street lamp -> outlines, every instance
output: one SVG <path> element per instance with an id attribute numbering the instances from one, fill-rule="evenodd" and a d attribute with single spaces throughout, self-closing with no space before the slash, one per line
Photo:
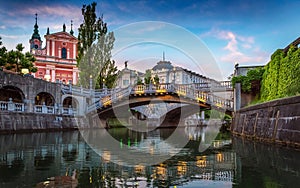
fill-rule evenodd
<path id="1" fill-rule="evenodd" d="M 50 80 L 51 76 L 48 74 L 47 73 L 44 77 L 45 80 L 48 81 Z"/>
<path id="2" fill-rule="evenodd" d="M 175 85 L 175 77 L 176 67 L 173 67 L 173 81 Z"/>
<path id="3" fill-rule="evenodd" d="M 25 68 L 22 68 L 21 71 L 22 74 L 24 75 L 29 73 L 29 69 Z"/>
<path id="4" fill-rule="evenodd" d="M 89 86 L 90 84 L 90 89 L 92 89 L 92 80 L 93 76 L 91 74 L 90 77 L 90 82 Z"/>
<path id="5" fill-rule="evenodd" d="M 103 84 L 102 88 L 104 89 L 105 87 L 105 78 L 103 78 L 102 82 L 103 80 Z"/>

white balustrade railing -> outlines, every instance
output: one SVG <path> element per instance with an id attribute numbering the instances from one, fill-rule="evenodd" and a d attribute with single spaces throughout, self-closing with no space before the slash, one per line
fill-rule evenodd
<path id="1" fill-rule="evenodd" d="M 104 96 L 94 104 L 88 107 L 88 112 L 106 106 L 111 105 L 112 103 L 129 96 L 130 95 L 145 94 L 158 93 L 162 94 L 163 93 L 172 92 L 176 93 L 180 96 L 183 96 L 197 101 L 198 102 L 202 102 L 214 106 L 218 107 L 233 110 L 233 100 L 224 99 L 213 94 L 208 92 L 203 91 L 202 89 L 198 89 L 195 85 L 188 84 L 182 85 L 184 84 L 162 84 L 154 85 L 148 84 L 150 85 L 137 85 L 132 88 L 130 87 L 118 91 L 112 92 Z M 218 86 L 223 85 L 222 87 L 230 87 L 232 83 L 228 82 L 224 82 L 220 83 L 212 83 Z M 207 83 L 201 83 L 203 88 L 204 87 L 208 86 Z"/>
<path id="2" fill-rule="evenodd" d="M 38 113 L 51 114 L 55 114 L 55 110 L 54 106 L 39 105 L 35 105 L 34 108 L 34 112 Z"/>
<path id="3" fill-rule="evenodd" d="M 9 101 L 0 101 L 0 110 L 3 111 L 9 111 L 24 112 L 25 108 L 24 109 L 24 104 L 22 103 L 15 103 L 11 100 Z"/>

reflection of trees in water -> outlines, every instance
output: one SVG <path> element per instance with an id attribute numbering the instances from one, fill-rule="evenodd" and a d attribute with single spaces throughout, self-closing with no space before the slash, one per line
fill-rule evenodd
<path id="1" fill-rule="evenodd" d="M 13 161 L 12 159 L 10 163 L 10 154 L 6 153 L 1 156 L 0 161 L 0 181 L 3 182 L 7 182 L 11 181 L 19 176 L 19 175 L 24 169 L 24 162 L 23 155 L 21 151 L 17 151 L 19 152 L 15 152 L 11 155 L 13 155 Z"/>
<path id="2" fill-rule="evenodd" d="M 52 164 L 53 164 L 55 159 L 54 150 L 51 146 L 50 148 L 47 148 L 46 152 L 42 152 L 44 151 L 40 148 L 35 151 L 34 161 L 34 165 L 37 170 L 48 170 Z M 46 154 L 43 154 L 44 153 Z"/>
<path id="3" fill-rule="evenodd" d="M 92 187 L 106 187 L 104 172 L 104 169 L 101 167 L 84 167 L 81 171 L 80 169 L 79 180 L 79 187 L 85 188 Z"/>
<path id="4" fill-rule="evenodd" d="M 63 155 L 62 155 L 65 161 L 69 162 L 74 161 L 76 161 L 78 153 L 77 146 L 73 144 L 67 144 L 69 145 L 65 145 L 63 149 Z"/>

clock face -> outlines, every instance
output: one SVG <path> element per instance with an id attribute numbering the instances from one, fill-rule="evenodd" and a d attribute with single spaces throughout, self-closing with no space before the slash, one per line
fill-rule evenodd
<path id="1" fill-rule="evenodd" d="M 34 46 L 35 49 L 38 49 L 38 45 L 36 43 Z"/>

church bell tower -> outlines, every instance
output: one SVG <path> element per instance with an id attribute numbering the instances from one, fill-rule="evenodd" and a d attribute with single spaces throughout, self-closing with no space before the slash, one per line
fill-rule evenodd
<path id="1" fill-rule="evenodd" d="M 29 39 L 30 47 L 30 52 L 32 52 L 36 50 L 41 50 L 42 46 L 42 41 L 39 33 L 37 21 L 37 14 L 34 15 L 36 16 L 35 19 L 34 31 L 30 40 Z"/>

